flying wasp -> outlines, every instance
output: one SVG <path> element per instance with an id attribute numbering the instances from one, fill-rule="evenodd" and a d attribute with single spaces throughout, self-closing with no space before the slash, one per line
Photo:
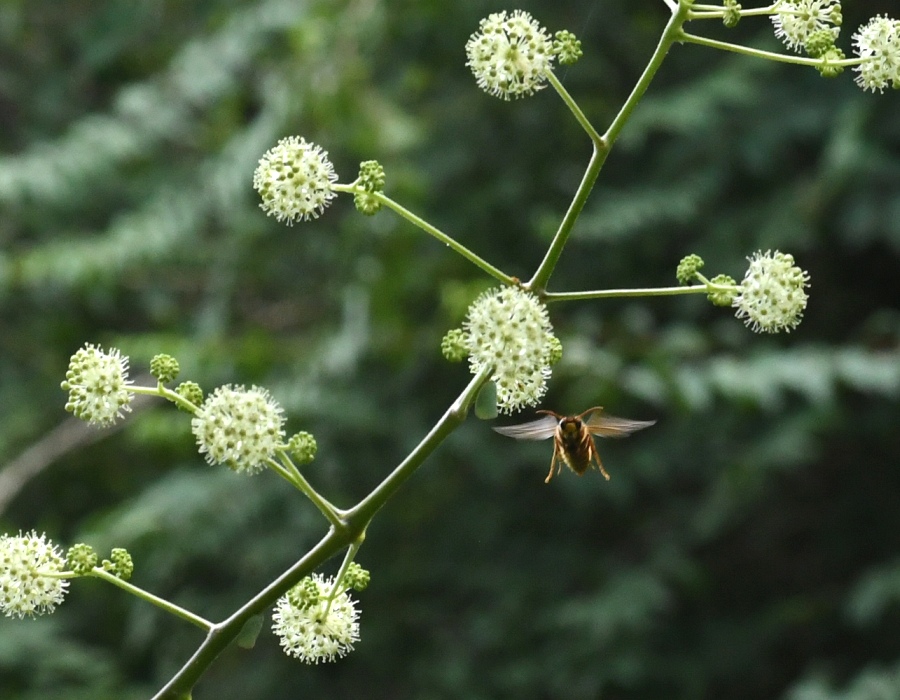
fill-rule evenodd
<path id="1" fill-rule="evenodd" d="M 577 415 L 565 416 L 546 410 L 536 411 L 544 416 L 536 420 L 516 425 L 492 428 L 499 433 L 519 440 L 543 440 L 552 436 L 554 440 L 554 449 L 549 472 L 544 482 L 548 484 L 554 474 L 554 467 L 559 474 L 563 463 L 581 477 L 594 463 L 606 479 L 610 478 L 603 466 L 596 448 L 593 436 L 618 438 L 625 437 L 636 431 L 652 426 L 657 421 L 643 421 L 627 419 L 605 414 L 602 407 L 597 406 Z"/>

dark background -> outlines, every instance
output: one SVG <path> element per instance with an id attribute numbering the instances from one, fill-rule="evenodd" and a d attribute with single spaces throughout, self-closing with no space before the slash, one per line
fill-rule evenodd
<path id="1" fill-rule="evenodd" d="M 267 622 L 254 650 L 226 651 L 196 689 L 195 699 L 337 697 L 658 700 L 862 700 L 900 697 L 900 484 L 897 398 L 900 391 L 900 104 L 896 93 L 862 93 L 849 73 L 829 82 L 815 71 L 676 45 L 618 143 L 551 282 L 551 291 L 672 285 L 678 259 L 693 251 L 708 261 L 704 272 L 742 277 L 748 254 L 773 248 L 791 252 L 813 280 L 807 318 L 791 335 L 759 336 L 698 296 L 553 305 L 552 321 L 565 348 L 543 407 L 572 413 L 600 403 L 619 415 L 660 422 L 628 440 L 599 446 L 613 480 L 567 473 L 544 485 L 551 444 L 511 442 L 471 416 L 374 520 L 358 559 L 373 575 L 360 599 L 362 638 L 353 654 L 334 664 L 307 666 L 283 656 Z M 122 431 L 67 426 L 61 382 L 71 353 L 86 342 L 119 347 L 140 376 L 156 352 L 170 352 L 207 391 L 225 382 L 267 386 L 289 413 L 289 431 L 311 430 L 321 449 L 306 475 L 327 498 L 345 507 L 366 493 L 418 442 L 469 379 L 466 367 L 442 361 L 439 341 L 490 279 L 388 211 L 366 219 L 342 195 L 321 219 L 288 228 L 263 215 L 250 184 L 257 159 L 282 136 L 300 134 L 328 150 L 343 183 L 353 181 L 360 160 L 379 159 L 388 173 L 388 193 L 510 274 L 528 278 L 540 260 L 589 158 L 589 142 L 552 90 L 509 104 L 480 92 L 464 63 L 464 43 L 487 12 L 515 8 L 486 2 L 273 0 L 42 2 L 0 4 L 0 465 L 0 530 L 44 530 L 56 542 L 128 547 L 136 561 L 134 583 L 219 620 L 297 559 L 325 530 L 315 508 L 273 475 L 244 478 L 207 465 L 196 452 L 186 416 L 157 400 L 130 417 Z M 4 700 L 147 698 L 184 662 L 201 639 L 195 629 L 98 581 L 78 581 L 56 614 L 36 620 L 0 620 L 0 695 Z M 558 74 L 602 132 L 642 71 L 668 15 L 660 1 L 523 2 L 551 32 L 567 27 L 581 37 L 586 56 Z M 729 32 L 715 22 L 691 30 L 778 51 L 768 21 L 756 18 Z M 845 2 L 842 47 L 850 54 L 854 29 L 893 2 Z"/>

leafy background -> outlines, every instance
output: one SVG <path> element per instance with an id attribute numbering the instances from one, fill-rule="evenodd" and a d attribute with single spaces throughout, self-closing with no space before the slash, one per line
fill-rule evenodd
<path id="1" fill-rule="evenodd" d="M 267 627 L 253 650 L 228 650 L 196 689 L 195 698 L 387 697 L 862 700 L 900 697 L 900 443 L 896 436 L 900 338 L 900 126 L 897 94 L 864 95 L 847 75 L 825 82 L 816 73 L 688 47 L 675 47 L 611 156 L 551 284 L 551 290 L 670 285 L 680 256 L 697 251 L 711 273 L 743 274 L 747 254 L 772 248 L 790 251 L 813 278 L 805 322 L 790 336 L 760 337 L 698 298 L 554 305 L 551 316 L 566 350 L 545 405 L 569 413 L 600 403 L 621 415 L 660 420 L 657 426 L 625 442 L 600 445 L 613 480 L 564 474 L 545 486 L 550 444 L 505 441 L 472 417 L 377 517 L 359 558 L 374 577 L 361 599 L 363 638 L 349 658 L 312 668 L 284 657 Z M 467 368 L 443 363 L 437 346 L 488 279 L 388 212 L 366 219 L 342 196 L 320 220 L 287 228 L 262 215 L 249 183 L 257 158 L 281 136 L 299 133 L 327 148 L 344 183 L 353 179 L 359 161 L 376 157 L 386 167 L 389 193 L 508 272 L 525 278 L 535 269 L 588 159 L 589 143 L 551 91 L 509 104 L 480 93 L 464 65 L 463 43 L 486 12 L 513 8 L 487 2 L 279 0 L 9 2 L 0 5 L 0 406 L 0 525 L 7 533 L 36 528 L 60 542 L 129 547 L 137 563 L 135 582 L 213 619 L 222 617 L 298 558 L 324 531 L 313 507 L 271 475 L 246 480 L 207 466 L 196 453 L 185 415 L 157 403 L 142 404 L 123 429 L 98 433 L 67 421 L 59 386 L 70 355 L 86 341 L 121 347 L 140 376 L 155 352 L 170 352 L 207 389 L 226 382 L 268 386 L 290 414 L 289 429 L 314 431 L 321 451 L 308 476 L 332 501 L 347 506 L 372 488 L 416 443 L 467 381 Z M 55 615 L 33 621 L 0 620 L 0 696 L 9 699 L 148 698 L 200 643 L 195 630 L 96 581 L 80 581 Z M 662 2 L 522 2 L 552 31 L 566 27 L 582 37 L 586 56 L 560 76 L 597 126 L 607 124 L 645 65 L 667 16 Z M 777 49 L 766 20 L 745 21 L 732 33 L 712 24 L 695 30 Z M 893 2 L 845 3 L 843 47 L 849 52 L 852 29 Z"/>

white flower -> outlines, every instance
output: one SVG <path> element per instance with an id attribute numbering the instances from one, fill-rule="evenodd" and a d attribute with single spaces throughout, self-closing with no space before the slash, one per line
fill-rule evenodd
<path id="1" fill-rule="evenodd" d="M 332 661 L 337 657 L 343 657 L 353 649 L 353 643 L 359 640 L 359 612 L 355 609 L 355 604 L 346 591 L 337 592 L 329 602 L 334 584 L 333 578 L 324 579 L 320 574 L 305 579 L 287 594 L 278 599 L 273 616 L 273 631 L 280 639 L 281 645 L 285 653 L 307 663 L 317 663 L 321 661 Z"/>
<path id="2" fill-rule="evenodd" d="M 885 17 L 877 16 L 870 19 L 869 23 L 860 27 L 859 31 L 853 35 L 853 41 L 857 55 L 864 61 L 853 68 L 859 73 L 855 79 L 856 83 L 865 90 L 882 92 L 885 87 L 900 87 L 900 21 Z"/>
<path id="3" fill-rule="evenodd" d="M 61 553 L 43 534 L 39 536 L 33 531 L 25 535 L 14 536 L 0 535 L 0 610 L 8 617 L 22 617 L 53 612 L 56 606 L 61 603 L 68 588 L 68 581 L 51 575 L 65 570 L 65 560 Z"/>
<path id="4" fill-rule="evenodd" d="M 469 356 L 471 373 L 477 374 L 487 367 L 492 367 L 491 380 L 495 383 L 497 391 L 497 405 L 501 412 L 509 413 L 537 403 L 545 392 L 553 357 L 557 350 L 546 308 L 536 296 L 514 285 L 486 291 L 470 305 L 464 327 L 465 334 L 464 343 Z"/>
<path id="5" fill-rule="evenodd" d="M 131 383 L 128 379 L 128 358 L 121 356 L 119 350 L 113 348 L 106 352 L 91 344 L 87 344 L 72 356 L 66 376 L 66 380 L 60 386 L 70 394 L 65 408 L 75 416 L 90 423 L 105 427 L 112 425 L 117 419 L 123 417 L 123 411 L 131 411 L 130 404 L 134 394 L 127 389 Z"/>
<path id="6" fill-rule="evenodd" d="M 253 185 L 262 198 L 261 208 L 279 221 L 286 221 L 289 226 L 296 220 L 306 220 L 318 217 L 336 196 L 331 186 L 338 178 L 331 163 L 320 146 L 307 142 L 302 137 L 292 136 L 280 140 L 277 145 L 263 155 L 254 174 Z"/>
<path id="7" fill-rule="evenodd" d="M 740 291 L 731 304 L 737 309 L 735 317 L 745 319 L 745 324 L 756 332 L 766 332 L 773 333 L 782 330 L 790 331 L 800 323 L 808 298 L 804 288 L 809 286 L 809 274 L 795 265 L 793 257 L 788 254 L 767 251 L 764 255 L 759 251 L 750 258 L 750 265 L 740 286 Z"/>
<path id="8" fill-rule="evenodd" d="M 842 18 L 839 0 L 793 0 L 780 3 L 771 18 L 775 29 L 775 35 L 783 41 L 788 48 L 798 51 L 803 49 L 809 36 L 817 31 L 828 30 L 837 38 Z"/>
<path id="9" fill-rule="evenodd" d="M 508 16 L 506 12 L 495 13 L 480 21 L 479 31 L 471 36 L 466 45 L 467 64 L 477 79 L 478 86 L 490 94 L 507 100 L 532 94 L 543 87 L 547 72 L 551 69 L 554 56 L 552 41 L 544 28 L 526 12 L 517 9 Z"/>
<path id="10" fill-rule="evenodd" d="M 266 390 L 255 386 L 248 390 L 241 386 L 233 388 L 228 384 L 215 390 L 204 402 L 192 421 L 192 429 L 202 453 L 206 453 L 206 460 L 211 464 L 225 464 L 236 471 L 252 474 L 264 469 L 265 463 L 282 444 L 284 433 L 283 427 L 285 420 L 282 409 Z"/>

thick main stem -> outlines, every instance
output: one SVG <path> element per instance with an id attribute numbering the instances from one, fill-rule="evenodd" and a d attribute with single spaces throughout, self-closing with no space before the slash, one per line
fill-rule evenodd
<path id="1" fill-rule="evenodd" d="M 547 76 L 550 82 L 585 128 L 592 142 L 593 152 L 585 173 L 572 201 L 542 261 L 526 287 L 538 295 L 545 294 L 548 283 L 570 234 L 589 196 L 601 169 L 613 145 L 625 124 L 649 86 L 672 44 L 680 39 L 682 26 L 688 17 L 690 8 L 688 4 L 680 3 L 673 13 L 647 66 L 624 104 L 604 135 L 598 136 L 589 124 L 585 126 L 586 121 L 553 74 Z"/>
<path id="2" fill-rule="evenodd" d="M 366 497 L 350 510 L 340 512 L 340 526 L 334 525 L 312 550 L 223 622 L 213 625 L 206 638 L 190 659 L 168 683 L 154 696 L 154 700 L 184 700 L 190 697 L 192 688 L 219 654 L 234 641 L 249 620 L 271 608 L 279 597 L 330 558 L 362 538 L 369 523 L 377 512 L 426 459 L 464 420 L 478 392 L 490 375 L 489 369 L 475 376 L 416 448 Z"/>

